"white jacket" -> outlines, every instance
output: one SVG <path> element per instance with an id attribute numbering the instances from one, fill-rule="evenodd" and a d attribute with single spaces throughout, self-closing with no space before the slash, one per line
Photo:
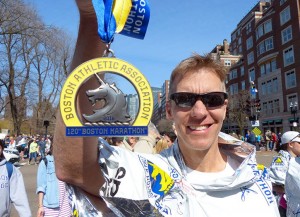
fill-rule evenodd
<path id="1" fill-rule="evenodd" d="M 289 165 L 288 171 L 286 177 L 285 187 L 285 191 L 287 199 L 287 217 L 300 217 L 300 177 L 299 173 L 300 169 L 300 157 L 295 157 L 297 158 L 291 158 Z"/>
<path id="2" fill-rule="evenodd" d="M 179 151 L 177 141 L 168 149 L 156 155 L 131 152 L 121 148 L 111 146 L 104 140 L 99 137 L 99 148 L 100 152 L 99 163 L 106 181 L 104 185 L 100 190 L 100 195 L 106 202 L 109 208 L 114 212 L 116 216 L 145 216 L 149 217 L 156 216 L 201 217 L 252 217 L 256 216 L 273 217 L 279 217 L 278 207 L 275 199 L 272 193 L 272 187 L 267 169 L 261 171 L 257 169 L 254 146 L 234 138 L 226 134 L 220 133 L 220 148 L 228 157 L 230 175 L 222 172 L 213 174 L 191 171 L 186 167 Z M 91 208 L 89 201 L 83 195 L 75 189 L 71 188 L 72 200 L 72 208 L 78 212 L 80 217 L 85 216 L 102 216 L 95 208 Z M 91 210 L 88 214 L 83 210 L 87 208 Z"/>
<path id="3" fill-rule="evenodd" d="M 143 216 L 156 216 L 158 212 L 164 216 L 213 217 L 219 216 L 226 217 L 251 217 L 255 216 L 274 217 L 279 216 L 277 204 L 272 192 L 272 188 L 269 176 L 267 170 L 261 171 L 257 169 L 254 146 L 222 133 L 219 134 L 223 139 L 236 144 L 220 144 L 220 148 L 234 162 L 231 166 L 238 165 L 232 175 L 226 175 L 222 177 L 207 179 L 197 179 L 189 178 L 189 174 L 179 151 L 177 141 L 168 149 L 164 151 L 159 155 L 141 154 L 134 153 L 107 145 L 104 140 L 99 139 L 100 145 L 100 158 L 99 162 L 107 182 L 100 190 L 100 194 L 106 201 L 111 209 L 119 216 L 133 216 L 138 212 Z"/>

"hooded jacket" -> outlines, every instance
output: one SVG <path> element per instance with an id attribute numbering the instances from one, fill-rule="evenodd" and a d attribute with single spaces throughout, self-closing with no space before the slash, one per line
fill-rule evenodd
<path id="1" fill-rule="evenodd" d="M 13 166 L 13 171 L 11 176 L 9 180 L 7 169 L 5 163 L 6 165 L 6 160 L 1 158 L 0 163 L 0 216 L 3 217 L 9 217 L 10 215 L 11 207 L 11 203 L 12 201 L 20 217 L 21 216 L 24 217 L 29 217 L 31 216 L 31 212 L 28 201 L 23 179 L 21 172 L 17 168 Z"/>

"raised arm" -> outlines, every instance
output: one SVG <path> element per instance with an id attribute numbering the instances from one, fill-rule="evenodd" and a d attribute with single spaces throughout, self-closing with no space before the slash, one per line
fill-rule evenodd
<path id="1" fill-rule="evenodd" d="M 97 160 L 97 137 L 65 137 L 65 125 L 63 121 L 59 110 L 57 117 L 54 140 L 54 144 L 53 144 L 57 177 L 64 181 L 80 187 L 86 191 L 94 195 L 99 195 L 99 188 L 104 182 Z M 75 51 L 70 71 L 72 70 L 82 63 L 86 61 L 97 57 L 101 57 L 105 48 L 105 44 L 102 43 L 97 33 L 97 22 L 93 7 L 90 0 L 76 0 L 80 16 L 80 22 L 77 41 Z M 80 90 L 77 101 L 77 110 L 81 113 L 91 113 L 91 108 L 88 107 L 89 103 L 87 97 L 82 97 L 85 93 L 86 90 L 97 86 L 97 82 L 91 79 L 87 82 L 86 82 Z"/>

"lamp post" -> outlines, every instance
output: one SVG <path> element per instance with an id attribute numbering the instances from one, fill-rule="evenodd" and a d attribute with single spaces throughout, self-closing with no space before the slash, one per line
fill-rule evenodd
<path id="1" fill-rule="evenodd" d="M 294 102 L 291 102 L 290 105 L 291 114 L 293 115 L 293 128 L 295 129 L 297 126 L 296 116 L 298 108 L 298 103 L 296 102 L 292 103 Z"/>
<path id="2" fill-rule="evenodd" d="M 44 121 L 45 131 L 45 139 L 47 136 L 47 129 L 49 125 L 49 121 L 47 120 Z"/>

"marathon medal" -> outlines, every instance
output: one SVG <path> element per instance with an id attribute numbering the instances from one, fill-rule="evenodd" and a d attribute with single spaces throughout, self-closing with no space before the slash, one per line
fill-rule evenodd
<path id="1" fill-rule="evenodd" d="M 93 4 L 96 12 L 98 24 L 98 33 L 102 41 L 108 45 L 102 57 L 92 59 L 83 63 L 73 70 L 67 79 L 62 89 L 60 100 L 60 108 L 62 117 L 66 127 L 66 136 L 77 136 L 81 137 L 88 136 L 141 136 L 148 135 L 148 127 L 153 111 L 153 97 L 150 84 L 141 72 L 133 65 L 123 60 L 116 58 L 110 47 L 114 34 L 119 33 L 128 36 L 140 39 L 144 38 L 149 20 L 149 6 L 145 0 L 124 0 L 120 1 L 106 0 L 93 0 Z M 113 82 L 106 82 L 103 76 L 110 73 L 124 78 L 135 88 L 139 101 L 138 111 L 135 117 L 129 115 L 127 103 L 127 97 L 119 87 Z M 98 87 L 87 90 L 85 96 L 92 107 L 98 105 L 91 113 L 82 113 L 77 109 L 78 97 L 78 92 L 84 83 L 91 79 L 96 79 L 99 84 Z"/>

